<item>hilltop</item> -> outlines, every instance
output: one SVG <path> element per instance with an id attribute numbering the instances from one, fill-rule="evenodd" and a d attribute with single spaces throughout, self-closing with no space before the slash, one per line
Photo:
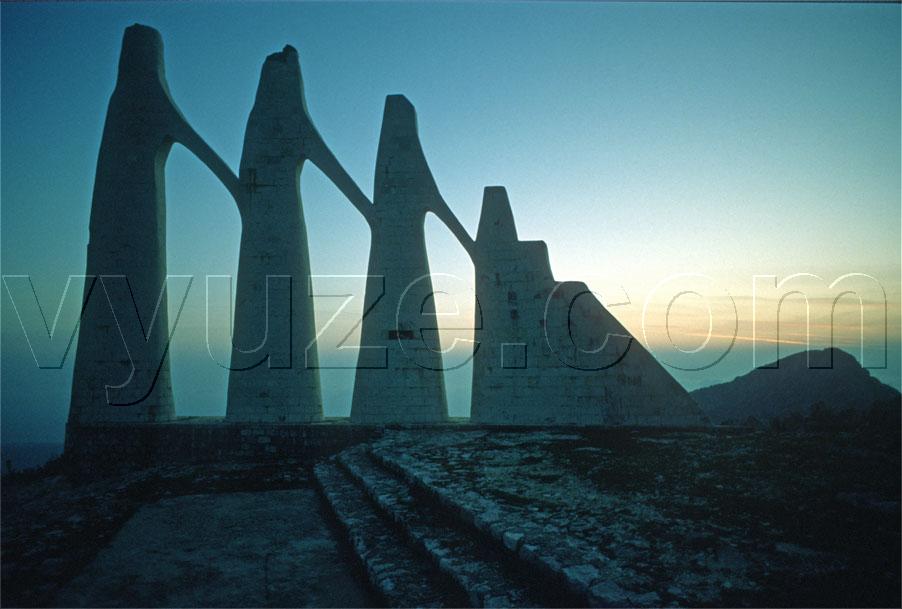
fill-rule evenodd
<path id="1" fill-rule="evenodd" d="M 809 416 L 814 405 L 818 410 L 836 413 L 852 411 L 857 414 L 867 413 L 876 405 L 880 408 L 899 407 L 900 393 L 894 388 L 884 384 L 874 377 L 849 353 L 837 348 L 799 352 L 753 370 L 728 382 L 696 390 L 691 395 L 715 424 L 728 422 L 741 423 L 753 418 L 762 423 L 793 416 Z M 808 366 L 829 366 L 832 360 L 832 367 L 818 368 Z"/>

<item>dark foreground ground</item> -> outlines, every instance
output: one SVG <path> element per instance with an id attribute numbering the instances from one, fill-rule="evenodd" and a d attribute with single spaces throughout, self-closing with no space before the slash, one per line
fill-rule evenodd
<path id="1" fill-rule="evenodd" d="M 391 432 L 373 444 L 373 453 L 381 461 L 431 490 L 446 509 L 456 511 L 496 538 L 508 543 L 529 544 L 525 559 L 562 574 L 571 586 L 586 588 L 590 602 L 605 606 L 900 606 L 900 454 L 898 430 L 796 432 L 744 431 L 606 431 L 586 432 L 487 433 L 483 432 L 433 434 L 427 437 L 411 432 Z"/>
<path id="2" fill-rule="evenodd" d="M 856 431 L 663 431 L 637 430 L 513 432 L 393 430 L 366 447 L 367 458 L 415 484 L 432 496 L 431 510 L 457 514 L 537 562 L 565 573 L 568 581 L 584 585 L 589 599 L 613 605 L 802 606 L 900 606 L 900 450 L 898 429 Z M 59 462 L 37 472 L 4 477 L 2 491 L 2 605 L 259 606 L 357 606 L 379 603 L 328 506 L 315 492 L 307 462 L 160 467 L 90 481 L 71 479 Z"/>
<path id="3" fill-rule="evenodd" d="M 86 569 L 61 589 L 56 601 L 63 606 L 92 607 L 110 605 L 185 607 L 204 606 L 230 607 L 253 606 L 366 607 L 369 597 L 338 547 L 323 517 L 315 490 L 307 489 L 191 495 L 164 499 L 139 509 Z"/>
<path id="4" fill-rule="evenodd" d="M 345 607 L 372 606 L 371 596 L 346 549 L 333 534 L 327 514 L 309 479 L 309 464 L 287 461 L 267 464 L 243 463 L 159 467 L 88 480 L 67 475 L 64 463 L 55 462 L 40 470 L 4 477 L 2 501 L 2 582 L 0 604 L 4 607 L 27 606 L 324 606 Z"/>

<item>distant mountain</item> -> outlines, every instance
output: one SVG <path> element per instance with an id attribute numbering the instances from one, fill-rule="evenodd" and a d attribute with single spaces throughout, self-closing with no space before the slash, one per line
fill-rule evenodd
<path id="1" fill-rule="evenodd" d="M 847 352 L 835 348 L 817 351 L 805 351 L 782 358 L 775 362 L 753 370 L 728 382 L 696 390 L 690 393 L 714 424 L 729 422 L 741 424 L 751 416 L 762 423 L 796 414 L 807 416 L 814 404 L 821 403 L 821 407 L 837 412 L 849 409 L 859 412 L 867 411 L 876 403 L 889 403 L 898 408 L 902 397 L 896 389 L 878 381 Z M 831 350 L 833 359 L 832 368 L 808 368 L 809 353 L 813 365 L 827 366 Z"/>

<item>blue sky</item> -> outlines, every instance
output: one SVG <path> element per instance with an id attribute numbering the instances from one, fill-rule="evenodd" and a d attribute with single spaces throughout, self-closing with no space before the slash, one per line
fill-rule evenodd
<path id="1" fill-rule="evenodd" d="M 106 107 L 115 79 L 122 30 L 137 21 L 162 32 L 170 90 L 188 120 L 233 169 L 238 166 L 244 129 L 264 57 L 290 43 L 299 50 L 310 112 L 331 149 L 366 193 L 371 193 L 384 96 L 403 92 L 417 107 L 423 147 L 443 196 L 468 230 L 474 234 L 484 185 L 508 188 L 521 238 L 546 240 L 556 278 L 584 280 L 603 294 L 626 292 L 632 305 L 611 310 L 640 335 L 642 303 L 654 286 L 674 273 L 703 273 L 737 301 L 741 331 L 748 335 L 753 274 L 815 273 L 830 281 L 846 273 L 867 273 L 883 284 L 889 298 L 890 367 L 873 373 L 899 387 L 900 187 L 900 6 L 894 5 L 809 4 L 389 3 L 255 3 L 2 4 L 1 15 L 2 272 L 31 274 L 39 296 L 55 307 L 67 275 L 83 273 L 93 176 Z M 225 189 L 188 152 L 176 147 L 167 166 L 169 273 L 235 274 L 241 223 Z M 3 297 L 3 438 L 61 438 L 71 379 L 71 361 L 59 371 L 35 371 L 5 293 Z M 362 220 L 314 167 L 304 169 L 302 189 L 314 273 L 365 274 L 369 235 Z M 196 340 L 203 332 L 202 279 L 195 283 L 172 350 L 179 413 L 222 414 L 226 379 Z M 426 225 L 432 270 L 472 277 L 472 266 L 447 231 L 432 217 Z M 689 388 L 726 380 L 753 367 L 747 348 L 737 348 L 718 368 L 675 376 Z M 335 371 L 326 380 L 327 413 L 342 414 L 349 408 L 349 375 Z M 452 414 L 465 414 L 468 370 L 449 380 Z"/>

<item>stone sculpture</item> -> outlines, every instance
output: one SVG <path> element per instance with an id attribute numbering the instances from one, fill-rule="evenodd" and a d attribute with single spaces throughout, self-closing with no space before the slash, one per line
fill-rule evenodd
<path id="1" fill-rule="evenodd" d="M 554 281 L 547 248 L 543 241 L 519 241 L 507 193 L 503 187 L 487 187 L 485 192 L 474 252 L 477 304 L 482 323 L 475 336 L 479 346 L 474 356 L 471 419 L 475 423 L 519 425 L 693 425 L 701 423 L 697 406 L 688 394 L 597 300 L 584 283 Z"/>
<path id="2" fill-rule="evenodd" d="M 405 97 L 392 94 L 386 100 L 376 164 L 374 202 L 370 224 L 372 235 L 361 339 L 350 420 L 361 423 L 414 423 L 441 422 L 447 418 L 447 407 L 432 288 L 424 232 L 426 214 L 431 212 L 444 221 L 469 251 L 472 247 L 470 238 L 451 213 L 438 190 L 420 145 L 415 109 Z"/>
<path id="3" fill-rule="evenodd" d="M 87 254 L 86 302 L 77 345 L 69 421 L 78 424 L 111 421 L 145 422 L 164 421 L 175 417 L 167 352 L 170 340 L 166 283 L 166 238 L 164 173 L 165 163 L 173 142 L 184 145 L 212 170 L 233 196 L 240 196 L 240 187 L 234 174 L 192 129 L 171 98 L 164 72 L 162 41 L 157 30 L 135 24 L 125 30 L 116 86 L 109 104 L 96 171 Z"/>
<path id="4" fill-rule="evenodd" d="M 242 229 L 226 419 L 230 422 L 305 423 L 323 419 L 310 281 L 310 266 L 299 180 L 306 160 L 315 163 L 365 218 L 373 235 L 350 420 L 358 424 L 441 423 L 448 417 L 433 291 L 424 235 L 425 216 L 430 212 L 448 227 L 475 263 L 479 327 L 473 367 L 472 421 L 487 424 L 558 425 L 680 425 L 700 423 L 699 410 L 685 391 L 579 282 L 555 282 L 544 242 L 519 241 L 506 191 L 499 187 L 486 188 L 476 242 L 471 239 L 440 194 L 420 145 L 415 108 L 403 95 L 387 96 L 377 156 L 373 203 L 368 200 L 323 142 L 307 112 L 297 52 L 290 46 L 266 58 L 248 123 L 238 177 L 197 135 L 172 101 L 165 78 L 161 37 L 154 29 L 135 24 L 125 31 L 116 87 L 109 105 L 97 167 L 91 215 L 84 312 L 78 341 L 69 426 L 118 422 L 163 422 L 175 417 L 168 356 L 170 338 L 166 273 L 164 167 L 172 143 L 182 144 L 208 166 L 233 197 L 241 215 Z"/>
<path id="5" fill-rule="evenodd" d="M 310 268 L 306 229 L 300 194 L 300 177 L 305 161 L 312 161 L 365 216 L 369 215 L 370 202 L 334 157 L 315 128 L 307 111 L 297 51 L 288 45 L 282 52 L 268 56 L 263 66 L 255 103 L 248 121 L 239 173 L 244 191 L 239 207 L 242 227 L 231 366 L 228 389 L 227 420 L 240 421 L 303 422 L 322 419 L 322 402 L 316 349 L 314 314 L 308 283 Z"/>

